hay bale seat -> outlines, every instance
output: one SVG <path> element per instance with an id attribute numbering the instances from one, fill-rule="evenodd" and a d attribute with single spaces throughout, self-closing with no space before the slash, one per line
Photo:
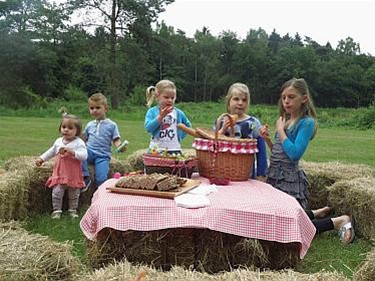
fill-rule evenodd
<path id="1" fill-rule="evenodd" d="M 23 219 L 30 215 L 35 214 L 48 212 L 52 211 L 51 189 L 44 186 L 49 176 L 51 176 L 54 163 L 52 160 L 46 162 L 40 167 L 36 167 L 35 162 L 38 156 L 21 156 L 7 160 L 4 164 L 4 171 L 0 175 L 0 221 L 5 221 Z M 112 176 L 114 172 L 126 173 L 133 169 L 126 161 L 120 161 L 113 158 L 110 163 L 110 170 L 109 175 Z M 90 206 L 92 195 L 95 189 L 91 189 L 87 192 L 83 193 L 80 197 L 80 206 Z M 67 208 L 67 196 L 65 196 L 64 203 L 64 207 Z"/>
<path id="2" fill-rule="evenodd" d="M 368 239 L 375 240 L 375 177 L 360 177 L 349 180 L 344 180 L 337 182 L 328 188 L 329 192 L 329 198 L 328 196 L 329 204 L 340 214 L 352 214 L 356 220 L 356 234 L 363 236 Z"/>
<path id="3" fill-rule="evenodd" d="M 71 254 L 71 245 L 54 242 L 48 238 L 38 234 L 30 234 L 21 227 L 17 222 L 0 223 L 0 280 L 15 281 L 28 281 L 33 280 L 37 281 L 46 280 L 77 280 L 73 277 L 84 269 L 84 268 L 77 258 Z"/>
<path id="4" fill-rule="evenodd" d="M 49 172 L 51 172 L 53 163 L 49 162 L 45 163 L 42 168 L 36 168 L 35 163 L 36 157 L 22 156 L 7 160 L 4 164 L 4 168 L 6 172 L 0 175 L 0 220 L 5 221 L 16 219 L 22 219 L 33 213 L 39 213 L 51 209 L 51 193 L 43 186 L 49 176 Z"/>
<path id="5" fill-rule="evenodd" d="M 80 276 L 76 281 L 105 281 L 109 280 L 116 281 L 132 281 L 136 280 L 143 281 L 163 281 L 167 280 L 174 281 L 236 281 L 240 280 L 253 281 L 289 281 L 293 280 L 298 281 L 346 281 L 349 279 L 337 272 L 320 272 L 312 274 L 303 274 L 290 270 L 278 271 L 280 272 L 266 270 L 268 271 L 251 270 L 244 268 L 227 272 L 220 273 L 213 275 L 185 269 L 181 267 L 173 267 L 169 272 L 164 272 L 145 266 L 134 266 L 126 261 L 125 261 L 112 264 L 107 267 L 96 270 L 92 273 Z"/>
<path id="6" fill-rule="evenodd" d="M 353 280 L 360 281 L 371 281 L 375 280 L 375 248 L 374 248 L 367 254 L 366 258 L 361 264 L 358 270 L 353 275 Z"/>
<path id="7" fill-rule="evenodd" d="M 337 182 L 343 180 L 348 180 L 357 177 L 366 176 L 371 177 L 375 177 L 375 169 L 367 165 L 359 164 L 346 164 L 339 162 L 332 162 L 318 163 L 301 161 L 301 166 L 307 174 L 309 182 L 310 182 L 309 191 L 310 194 L 308 200 L 310 209 L 316 209 L 325 206 L 329 203 L 328 201 L 329 191 L 328 187 Z"/>
<path id="8" fill-rule="evenodd" d="M 251 267 L 277 269 L 294 268 L 299 260 L 299 243 L 293 243 L 285 244 L 267 241 L 246 238 L 205 229 L 192 229 L 188 228 L 170 229 L 144 232 L 140 231 L 120 231 L 106 228 L 99 232 L 96 242 L 87 240 L 87 252 L 88 258 L 94 268 L 105 265 L 114 260 L 120 261 L 125 258 L 130 262 L 146 264 L 162 269 L 167 270 L 176 265 L 198 270 L 203 272 L 214 273 L 221 271 L 229 271 L 235 268 L 246 266 Z"/>

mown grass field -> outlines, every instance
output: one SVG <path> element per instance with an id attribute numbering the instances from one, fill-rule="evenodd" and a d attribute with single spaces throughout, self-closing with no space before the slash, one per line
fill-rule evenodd
<path id="1" fill-rule="evenodd" d="M 347 163 L 353 163 L 366 164 L 375 167 L 375 130 L 369 130 L 366 131 L 346 128 L 319 128 L 317 135 L 311 143 L 303 159 L 307 161 L 319 162 L 336 161 L 341 161 Z M 45 151 L 54 141 L 59 136 L 58 129 L 61 118 L 11 117 L 0 117 L 0 135 L 2 147 L 0 151 L 0 162 L 12 157 L 22 155 L 38 155 Z M 119 155 L 113 154 L 114 157 L 123 158 L 135 151 L 147 147 L 149 142 L 149 137 L 143 127 L 143 121 L 133 121 L 114 119 L 118 124 L 123 139 L 128 139 L 130 143 L 126 155 Z M 183 148 L 191 148 L 192 137 L 187 137 L 183 142 Z M 197 126 L 212 127 L 210 123 L 194 123 L 195 128 Z M 86 123 L 88 119 L 82 121 Z"/>
<path id="2" fill-rule="evenodd" d="M 336 161 L 365 164 L 375 167 L 375 130 L 366 131 L 344 128 L 320 128 L 316 137 L 312 142 L 304 156 L 304 160 L 317 162 Z M 11 117 L 1 116 L 0 121 L 0 137 L 1 141 L 0 160 L 0 165 L 9 158 L 21 155 L 35 155 L 36 157 L 47 149 L 59 135 L 58 128 L 61 118 Z M 338 270 L 344 272 L 349 278 L 372 245 L 369 241 L 358 239 L 351 245 L 345 247 L 341 245 L 335 232 L 331 232 L 315 238 L 307 255 L 297 270 L 305 273 L 318 271 L 324 269 L 329 271 Z M 25 222 L 26 228 L 31 231 L 47 235 L 58 241 L 64 241 L 69 240 L 73 242 L 75 253 L 85 262 L 84 238 L 79 228 L 79 220 L 72 220 L 67 217 L 59 221 L 54 221 L 49 218 L 49 214 L 43 214 L 29 219 Z M 148 147 L 149 137 L 143 128 L 143 121 L 132 121 L 113 118 L 119 125 L 123 138 L 129 140 L 130 144 L 125 155 L 112 155 L 122 159 L 136 150 Z M 191 148 L 192 137 L 188 137 L 183 143 L 183 148 Z M 210 123 L 194 123 L 194 126 L 212 127 Z M 89 119 L 83 119 L 85 124 Z M 81 210 L 82 217 L 85 210 Z"/>

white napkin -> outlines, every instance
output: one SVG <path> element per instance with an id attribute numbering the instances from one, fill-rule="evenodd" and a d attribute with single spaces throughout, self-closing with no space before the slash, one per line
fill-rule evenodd
<path id="1" fill-rule="evenodd" d="M 187 194 L 203 195 L 207 195 L 213 192 L 218 191 L 218 190 L 215 184 L 210 185 L 206 184 L 200 184 L 199 186 L 187 192 Z"/>
<path id="2" fill-rule="evenodd" d="M 210 201 L 208 197 L 204 195 L 200 195 L 192 194 L 185 193 L 174 198 L 174 202 L 175 201 L 177 206 L 179 207 L 188 208 L 200 208 L 210 206 Z"/>

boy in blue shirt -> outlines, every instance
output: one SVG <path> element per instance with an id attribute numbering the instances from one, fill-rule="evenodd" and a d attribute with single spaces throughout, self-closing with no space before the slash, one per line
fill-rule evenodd
<path id="1" fill-rule="evenodd" d="M 106 112 L 108 112 L 108 106 L 106 97 L 101 93 L 94 93 L 88 100 L 89 110 L 90 114 L 95 120 L 90 121 L 86 126 L 84 132 L 88 156 L 87 160 L 83 162 L 83 173 L 86 186 L 82 189 L 81 193 L 87 190 L 91 184 L 90 177 L 90 173 L 88 169 L 88 164 L 93 164 L 95 171 L 95 181 L 97 186 L 100 186 L 103 182 L 107 180 L 109 169 L 109 163 L 111 159 L 111 149 L 112 143 L 118 148 L 121 144 L 121 140 L 117 124 L 108 118 L 106 118 Z"/>

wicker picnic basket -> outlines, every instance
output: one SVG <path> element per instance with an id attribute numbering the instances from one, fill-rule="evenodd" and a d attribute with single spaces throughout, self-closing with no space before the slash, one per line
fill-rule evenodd
<path id="1" fill-rule="evenodd" d="M 197 166 L 197 159 L 194 157 L 190 157 L 186 159 L 179 159 L 175 157 L 147 154 L 143 154 L 142 156 L 146 174 L 157 173 L 167 173 L 183 177 L 191 178 L 192 174 Z"/>
<path id="2" fill-rule="evenodd" d="M 240 139 L 234 138 L 234 127 L 235 123 L 230 115 L 225 113 L 218 118 L 215 131 L 199 128 L 196 129 L 197 133 L 205 138 L 195 138 L 192 146 L 196 149 L 196 153 L 198 160 L 198 169 L 201 176 L 211 179 L 215 179 L 220 178 L 232 181 L 247 181 L 251 175 L 254 161 L 254 156 L 258 151 L 256 139 Z M 220 122 L 226 115 L 230 121 L 231 137 L 226 137 L 218 134 Z"/>

